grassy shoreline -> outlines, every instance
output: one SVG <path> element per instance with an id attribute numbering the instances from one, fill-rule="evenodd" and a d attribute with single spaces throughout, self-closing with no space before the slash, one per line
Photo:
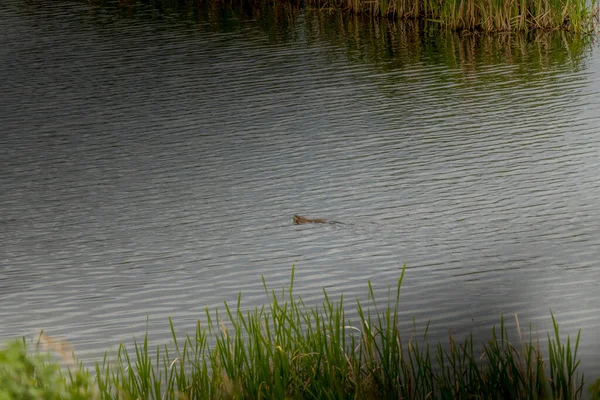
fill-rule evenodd
<path id="1" fill-rule="evenodd" d="M 207 326 L 198 325 L 194 334 L 178 339 L 171 320 L 172 345 L 150 349 L 147 334 L 142 342 L 128 350 L 123 344 L 118 348 L 116 360 L 110 361 L 107 355 L 96 364 L 95 375 L 75 363 L 66 372 L 39 352 L 43 345 L 69 359 L 69 346 L 42 334 L 37 344 L 37 355 L 26 352 L 24 340 L 14 342 L 0 353 L 0 398 L 98 399 L 229 399 L 340 398 L 371 399 L 426 398 L 430 399 L 481 398 L 573 399 L 585 396 L 584 375 L 579 373 L 578 347 L 580 337 L 561 339 L 558 325 L 552 315 L 554 331 L 548 334 L 547 352 L 542 351 L 539 338 L 524 340 L 517 318 L 517 335 L 512 342 L 501 317 L 499 328 L 493 327 L 491 340 L 481 346 L 476 345 L 471 334 L 460 343 L 449 333 L 448 345 L 428 343 L 426 327 L 422 336 L 412 336 L 405 342 L 398 327 L 400 291 L 404 275 L 404 268 L 389 303 L 383 309 L 377 306 L 372 288 L 369 283 L 369 309 L 355 302 L 360 319 L 356 326 L 344 316 L 344 298 L 333 302 L 324 290 L 324 301 L 320 307 L 307 307 L 300 298 L 293 296 L 293 269 L 290 285 L 278 295 L 263 282 L 269 305 L 244 312 L 240 310 L 240 295 L 235 309 L 225 303 L 225 314 L 206 310 Z M 595 398 L 600 398 L 600 378 L 587 390 Z"/>
<path id="2" fill-rule="evenodd" d="M 200 10 L 205 8 L 222 9 L 231 7 L 244 9 L 248 12 L 286 7 L 298 8 L 305 7 L 327 13 L 356 14 L 368 15 L 375 18 L 385 18 L 393 20 L 411 20 L 435 22 L 448 29 L 456 31 L 480 32 L 525 32 L 533 30 L 553 31 L 558 30 L 580 33 L 594 32 L 598 25 L 600 14 L 598 0 L 165 0 L 158 2 L 154 0 L 90 0 L 90 5 L 99 6 L 115 3 L 122 9 L 134 9 L 139 6 L 154 5 L 162 9 Z"/>
<path id="3" fill-rule="evenodd" d="M 309 5 L 320 9 L 339 10 L 355 14 L 364 14 L 395 19 L 413 19 L 434 21 L 454 31 L 515 32 L 525 32 L 531 30 L 562 30 L 574 32 L 592 32 L 597 25 L 599 13 L 597 0 L 575 0 L 373 0 L 306 0 Z"/>

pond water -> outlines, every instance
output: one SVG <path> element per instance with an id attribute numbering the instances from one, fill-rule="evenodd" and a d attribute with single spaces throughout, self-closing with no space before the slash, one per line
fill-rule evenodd
<path id="1" fill-rule="evenodd" d="M 79 2 L 33 1 L 0 3 L 0 195 L 0 339 L 35 335 L 39 330 L 70 341 L 84 362 L 150 329 L 152 341 L 168 342 L 168 316 L 182 332 L 191 332 L 206 308 L 222 307 L 242 292 L 244 308 L 266 303 L 260 275 L 275 289 L 288 283 L 295 262 L 295 291 L 310 304 L 320 304 L 323 286 L 333 298 L 343 293 L 353 319 L 353 299 L 367 300 L 369 279 L 383 301 L 407 264 L 401 299 L 401 316 L 423 328 L 430 319 L 430 337 L 443 340 L 449 328 L 459 336 L 471 331 L 484 341 L 503 313 L 513 326 L 513 314 L 545 335 L 553 311 L 564 335 L 582 330 L 581 352 L 586 372 L 600 374 L 600 132 L 600 48 L 589 38 L 574 38 L 564 35 L 454 35 L 432 27 L 382 22 L 292 10 L 164 10 L 140 6 L 122 9 Z M 293 214 L 342 222 L 334 225 L 292 225 Z"/>

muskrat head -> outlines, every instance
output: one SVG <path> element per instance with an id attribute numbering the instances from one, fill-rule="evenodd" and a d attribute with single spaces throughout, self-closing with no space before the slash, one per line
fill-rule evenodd
<path id="1" fill-rule="evenodd" d="M 298 224 L 315 223 L 327 223 L 328 221 L 324 219 L 309 219 L 298 215 L 294 215 L 293 220 L 294 224 Z"/>
<path id="2" fill-rule="evenodd" d="M 298 215 L 294 215 L 293 218 L 293 223 L 296 224 L 302 224 L 307 223 L 310 221 L 306 218 Z"/>

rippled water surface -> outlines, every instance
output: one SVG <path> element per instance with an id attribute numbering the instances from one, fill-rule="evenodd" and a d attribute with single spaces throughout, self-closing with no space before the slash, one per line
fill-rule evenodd
<path id="1" fill-rule="evenodd" d="M 431 319 L 430 335 L 443 339 L 449 327 L 460 336 L 470 330 L 483 340 L 502 314 L 547 330 L 552 310 L 565 334 L 582 329 L 581 351 L 586 369 L 600 374 L 600 134 L 600 49 L 588 40 L 562 36 L 520 37 L 454 36 L 418 27 L 339 18 L 292 11 L 257 16 L 215 11 L 169 13 L 159 10 L 91 7 L 85 2 L 14 1 L 0 4 L 0 159 L 0 338 L 36 334 L 40 329 L 73 342 L 79 356 L 88 360 L 149 328 L 157 342 L 168 340 L 168 315 L 182 331 L 190 331 L 206 307 L 220 307 L 242 291 L 244 307 L 264 304 L 261 274 L 274 289 L 288 283 L 293 262 L 296 267 L 295 291 L 311 304 L 321 302 L 323 286 L 333 295 L 366 300 L 368 279 L 383 300 L 407 263 L 401 313 L 421 326 Z M 292 225 L 293 214 L 342 222 L 334 225 Z"/>

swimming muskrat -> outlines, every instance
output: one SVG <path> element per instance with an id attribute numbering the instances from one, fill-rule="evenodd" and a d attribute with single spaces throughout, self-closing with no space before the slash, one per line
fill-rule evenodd
<path id="1" fill-rule="evenodd" d="M 324 219 L 309 219 L 298 215 L 294 215 L 293 218 L 293 223 L 299 225 L 297 224 L 316 223 L 328 223 L 330 222 Z"/>

